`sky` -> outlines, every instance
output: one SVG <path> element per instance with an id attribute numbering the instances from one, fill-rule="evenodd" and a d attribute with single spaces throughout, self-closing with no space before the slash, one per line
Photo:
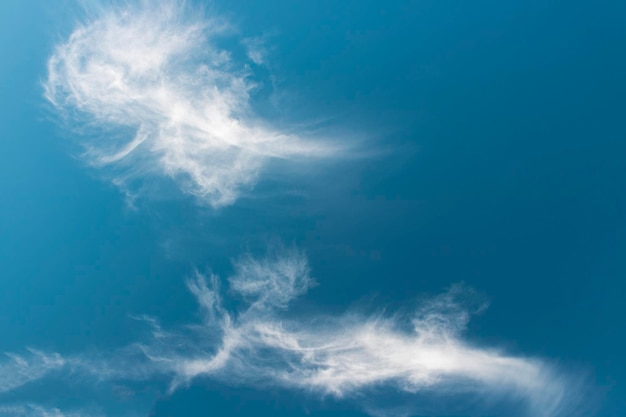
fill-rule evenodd
<path id="1" fill-rule="evenodd" d="M 435 0 L 268 2 L 244 0 L 4 1 L 0 5 L 0 408 L 0 416 L 31 417 L 371 416 L 616 417 L 626 415 L 625 305 L 626 245 L 625 92 L 626 5 L 621 2 Z"/>

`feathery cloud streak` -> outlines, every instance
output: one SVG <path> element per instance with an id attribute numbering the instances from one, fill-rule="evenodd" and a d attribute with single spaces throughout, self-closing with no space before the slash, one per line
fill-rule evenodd
<path id="1" fill-rule="evenodd" d="M 216 207 L 230 204 L 235 201 L 241 191 L 255 182 L 265 162 L 270 158 L 307 158 L 329 156 L 339 149 L 321 140 L 307 140 L 292 132 L 282 132 L 256 117 L 250 105 L 250 94 L 254 85 L 245 66 L 237 68 L 228 51 L 218 48 L 215 41 L 228 30 L 228 24 L 221 20 L 197 17 L 203 13 L 191 10 L 181 2 L 161 1 L 156 4 L 109 9 L 96 18 L 79 25 L 67 40 L 56 47 L 48 63 L 48 78 L 44 81 L 45 97 L 70 121 L 103 130 L 104 134 L 80 136 L 86 158 L 92 165 L 112 170 L 115 184 L 126 186 L 134 180 L 150 176 L 163 176 L 173 178 L 183 190 Z"/>
<path id="2" fill-rule="evenodd" d="M 0 405 L 0 416 L 5 417 L 75 417 L 101 417 L 99 414 L 95 415 L 92 413 L 79 413 L 73 412 L 69 413 L 63 412 L 56 408 L 48 408 L 33 404 L 26 405 L 11 405 L 7 406 Z"/>
<path id="3" fill-rule="evenodd" d="M 354 313 L 337 316 L 290 317 L 288 305 L 315 284 L 310 274 L 306 257 L 299 251 L 292 249 L 277 252 L 260 259 L 245 255 L 234 263 L 234 273 L 228 280 L 229 292 L 221 291 L 218 276 L 197 273 L 186 283 L 202 311 L 202 322 L 179 331 L 163 330 L 155 318 L 139 317 L 152 328 L 152 338 L 99 358 L 89 355 L 65 357 L 33 351 L 28 359 L 11 355 L 8 362 L 0 366 L 5 380 L 0 380 L 0 392 L 9 391 L 34 380 L 46 378 L 63 378 L 79 375 L 98 382 L 143 381 L 149 385 L 167 378 L 171 392 L 201 377 L 230 383 L 250 385 L 267 384 L 342 398 L 346 398 L 388 387 L 407 393 L 440 395 L 445 397 L 472 396 L 481 399 L 523 402 L 526 416 L 551 417 L 570 415 L 576 389 L 571 380 L 541 360 L 507 355 L 500 351 L 472 346 L 463 340 L 462 334 L 471 315 L 458 301 L 463 289 L 455 288 L 421 305 L 409 315 L 367 315 Z M 240 300 L 239 308 L 227 308 L 224 293 Z M 50 377 L 51 370 L 59 371 Z"/>
<path id="4" fill-rule="evenodd" d="M 62 369 L 66 364 L 64 359 L 59 355 L 55 353 L 51 354 L 32 349 L 28 349 L 29 353 L 27 357 L 11 353 L 5 353 L 5 361 L 0 362 L 0 394 L 14 389 L 26 384 L 43 378 L 51 372 Z"/>
<path id="5" fill-rule="evenodd" d="M 272 382 L 286 388 L 297 388 L 343 398 L 378 387 L 392 386 L 408 393 L 428 392 L 450 395 L 474 395 L 492 398 L 516 398 L 526 402 L 529 416 L 560 416 L 570 400 L 568 381 L 540 360 L 509 356 L 496 350 L 474 347 L 463 341 L 462 334 L 470 315 L 457 301 L 461 289 L 457 288 L 431 300 L 414 311 L 410 317 L 350 314 L 341 316 L 292 319 L 283 316 L 288 304 L 314 284 L 310 276 L 306 258 L 297 251 L 293 250 L 267 259 L 241 258 L 235 264 L 235 273 L 229 280 L 230 292 L 246 301 L 246 307 L 236 312 L 226 310 L 222 301 L 218 279 L 197 274 L 187 285 L 204 312 L 204 325 L 196 328 L 198 340 L 213 342 L 189 348 L 189 344 L 169 343 L 160 328 L 155 327 L 155 344 L 141 347 L 148 357 L 174 375 L 172 389 L 199 377 L 213 377 L 240 383 Z M 169 349 L 174 345 L 186 345 L 185 353 Z"/>

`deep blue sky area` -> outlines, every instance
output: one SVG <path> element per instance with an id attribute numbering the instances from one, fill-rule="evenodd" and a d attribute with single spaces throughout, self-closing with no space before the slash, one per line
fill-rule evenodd
<path id="1" fill-rule="evenodd" d="M 514 355 L 544 358 L 569 372 L 586 375 L 591 416 L 617 417 L 626 415 L 626 167 L 626 3 L 541 0 L 477 1 L 394 0 L 390 1 L 215 1 L 208 9 L 234 22 L 243 37 L 263 36 L 271 65 L 259 71 L 259 78 L 272 76 L 273 84 L 252 92 L 252 106 L 262 116 L 279 120 L 322 120 L 335 139 L 363 137 L 367 149 L 352 157 L 324 162 L 324 169 L 276 170 L 259 179 L 255 189 L 232 205 L 215 211 L 186 196 L 143 200 L 131 208 L 122 192 L 77 156 L 70 131 L 66 130 L 42 95 L 47 61 L 57 43 L 68 38 L 81 14 L 72 2 L 3 0 L 0 9 L 0 352 L 23 352 L 28 347 L 68 354 L 112 350 L 136 341 L 146 331 L 132 316 L 147 314 L 172 327 L 198 320 L 197 308 L 183 283 L 195 268 L 228 276 L 232 260 L 245 251 L 262 252 L 266 243 L 279 240 L 300 247 L 307 255 L 316 285 L 291 312 L 295 315 L 316 311 L 336 315 L 356 305 L 401 309 L 461 281 L 489 301 L 489 307 L 471 320 L 464 336 L 470 343 L 501 348 Z M 136 395 L 150 416 L 365 416 L 358 399 L 317 398 L 313 393 L 261 389 L 200 379 L 168 396 L 163 389 Z M 46 402 L 75 407 L 82 391 L 73 383 L 58 393 L 41 381 L 16 393 L 0 391 L 0 403 L 16 404 L 32 391 Z M 102 408 L 115 413 L 137 406 L 130 400 Z M 268 108 L 269 95 L 280 95 L 284 107 Z M 94 394 L 95 401 L 109 402 L 107 392 Z"/>

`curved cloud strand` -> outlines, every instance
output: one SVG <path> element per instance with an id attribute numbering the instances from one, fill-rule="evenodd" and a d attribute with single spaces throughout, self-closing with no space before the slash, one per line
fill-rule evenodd
<path id="1" fill-rule="evenodd" d="M 242 190 L 253 184 L 268 158 L 303 158 L 327 156 L 336 151 L 327 142 L 306 140 L 293 133 L 279 131 L 255 117 L 249 103 L 254 84 L 246 67 L 237 69 L 228 51 L 218 48 L 214 42 L 229 29 L 223 21 L 198 18 L 201 12 L 187 10 L 182 3 L 162 1 L 157 5 L 128 7 L 110 10 L 76 28 L 68 39 L 56 47 L 48 63 L 48 76 L 44 83 L 45 97 L 65 116 L 82 126 L 100 129 L 106 134 L 81 136 L 87 160 L 95 166 L 111 168 L 115 176 L 114 182 L 125 186 L 134 179 L 151 175 L 172 177 L 183 190 L 216 207 L 233 203 Z"/>
<path id="2" fill-rule="evenodd" d="M 33 404 L 26 405 L 0 405 L 0 416 L 15 417 L 100 417 L 102 415 L 85 412 L 75 413 L 77 412 L 67 413 L 63 412 L 57 408 L 48 408 Z"/>
<path id="3" fill-rule="evenodd" d="M 156 319 L 144 316 L 134 317 L 150 325 L 152 337 L 105 355 L 73 355 L 63 357 L 31 350 L 28 356 L 9 355 L 1 365 L 0 393 L 12 391 L 37 380 L 52 379 L 68 382 L 80 375 L 81 381 L 92 381 L 94 389 L 106 382 L 114 387 L 126 384 L 158 384 L 166 378 L 170 393 L 204 377 L 234 385 L 275 386 L 343 399 L 366 398 L 374 401 L 375 411 L 367 410 L 367 404 L 360 405 L 373 415 L 400 415 L 397 410 L 389 414 L 375 399 L 379 388 L 407 395 L 407 413 L 429 407 L 437 413 L 448 412 L 450 404 L 472 399 L 469 407 L 489 411 L 492 404 L 509 404 L 517 415 L 537 417 L 557 417 L 578 415 L 578 379 L 558 373 L 554 367 L 538 359 L 512 356 L 497 350 L 472 346 L 462 338 L 470 314 L 460 301 L 466 293 L 462 287 L 457 287 L 420 305 L 409 314 L 362 314 L 354 313 L 331 316 L 290 314 L 289 305 L 315 284 L 311 277 L 306 257 L 295 249 L 279 250 L 264 258 L 245 256 L 234 262 L 234 273 L 228 280 L 228 291 L 221 290 L 219 277 L 196 274 L 186 282 L 202 313 L 202 321 L 175 331 L 164 330 Z M 428 405 L 423 403 L 424 398 L 432 400 Z"/>
<path id="4" fill-rule="evenodd" d="M 235 263 L 235 275 L 229 279 L 231 293 L 247 301 L 246 307 L 238 311 L 229 311 L 224 307 L 216 276 L 208 279 L 199 274 L 187 284 L 204 312 L 205 322 L 197 330 L 196 340 L 212 341 L 206 344 L 181 343 L 177 336 L 171 335 L 177 342 L 167 338 L 159 327 L 155 328 L 155 344 L 142 346 L 146 355 L 165 372 L 174 374 L 173 389 L 198 377 L 224 378 L 237 383 L 272 382 L 286 388 L 297 388 L 340 397 L 361 393 L 365 390 L 392 386 L 408 393 L 428 393 L 450 395 L 474 395 L 483 399 L 514 398 L 527 403 L 528 415 L 545 417 L 563 415 L 572 398 L 568 381 L 541 360 L 510 356 L 496 350 L 471 346 L 461 338 L 470 314 L 456 301 L 463 289 L 455 288 L 423 305 L 408 317 L 369 316 L 354 314 L 332 317 L 297 319 L 285 317 L 287 304 L 313 284 L 305 257 L 296 250 L 266 259 L 242 258 Z M 186 346 L 185 352 L 170 349 L 174 346 Z"/>
<path id="5" fill-rule="evenodd" d="M 0 361 L 0 394 L 13 390 L 34 381 L 44 378 L 50 373 L 64 368 L 66 364 L 64 359 L 56 353 L 50 354 L 32 349 L 28 349 L 30 355 L 26 356 L 9 353 L 4 353 L 5 360 Z"/>

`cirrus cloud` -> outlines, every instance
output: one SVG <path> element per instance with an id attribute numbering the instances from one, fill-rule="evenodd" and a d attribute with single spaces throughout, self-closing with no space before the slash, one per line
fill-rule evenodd
<path id="1" fill-rule="evenodd" d="M 515 415 L 539 417 L 576 416 L 581 378 L 566 375 L 545 360 L 507 354 L 499 349 L 475 346 L 465 340 L 464 332 L 472 313 L 461 301 L 467 291 L 458 285 L 420 304 L 408 314 L 368 314 L 353 312 L 330 316 L 317 314 L 291 315 L 288 307 L 314 285 L 305 255 L 296 249 L 282 249 L 260 258 L 247 255 L 235 260 L 233 267 L 234 273 L 226 280 L 228 291 L 221 289 L 222 281 L 215 275 L 204 275 L 197 272 L 186 282 L 202 313 L 200 323 L 186 325 L 176 330 L 164 329 L 155 318 L 145 316 L 133 317 L 146 323 L 151 330 L 151 337 L 109 353 L 69 355 L 47 354 L 32 350 L 29 356 L 8 355 L 9 361 L 0 365 L 4 375 L 0 382 L 0 394 L 19 388 L 37 380 L 49 379 L 70 380 L 79 376 L 84 381 L 92 381 L 94 386 L 126 384 L 153 385 L 168 381 L 169 393 L 205 378 L 237 385 L 272 386 L 347 400 L 366 396 L 373 403 L 360 405 L 372 415 L 399 415 L 398 403 L 388 409 L 375 400 L 379 391 L 387 389 L 405 395 L 399 407 L 409 414 L 424 410 L 424 396 L 440 399 L 429 407 L 437 413 L 450 411 L 448 403 L 470 398 L 479 403 L 466 406 L 489 413 L 491 403 L 510 403 Z"/>
<path id="2" fill-rule="evenodd" d="M 152 176 L 173 178 L 184 191 L 215 207 L 232 204 L 242 191 L 254 184 L 267 161 L 273 158 L 304 159 L 330 156 L 339 152 L 338 147 L 318 138 L 305 138 L 306 133 L 278 129 L 257 117 L 250 104 L 250 95 L 255 86 L 248 67 L 236 65 L 229 51 L 217 46 L 219 38 L 228 32 L 229 26 L 223 19 L 203 17 L 201 12 L 175 1 L 161 1 L 156 4 L 112 8 L 79 25 L 65 41 L 56 46 L 48 62 L 48 76 L 44 83 L 45 97 L 75 127 L 81 127 L 80 141 L 87 161 L 94 166 L 109 169 L 116 184 L 127 187 L 135 180 Z M 85 126 L 96 129 L 99 134 L 85 134 Z"/>
<path id="3" fill-rule="evenodd" d="M 193 336 L 166 332 L 151 319 L 155 337 L 152 343 L 140 344 L 144 354 L 165 373 L 172 375 L 171 391 L 198 378 L 212 378 L 238 384 L 265 385 L 269 383 L 288 389 L 297 389 L 343 399 L 374 392 L 380 388 L 390 388 L 411 395 L 439 395 L 449 398 L 473 397 L 485 400 L 523 402 L 521 414 L 545 417 L 572 415 L 577 393 L 576 378 L 569 378 L 541 359 L 509 355 L 498 349 L 475 346 L 464 340 L 463 333 L 472 313 L 461 302 L 466 290 L 458 286 L 421 304 L 410 313 L 393 315 L 348 313 L 337 316 L 310 316 L 290 317 L 287 310 L 289 304 L 314 284 L 305 256 L 294 248 L 265 258 L 243 257 L 234 262 L 234 274 L 228 280 L 230 294 L 244 301 L 244 307 L 234 310 L 225 307 L 219 279 L 213 275 L 206 277 L 197 273 L 187 284 L 203 313 L 203 325 L 191 327 Z M 445 411 L 445 402 L 435 406 L 437 412 Z"/>

